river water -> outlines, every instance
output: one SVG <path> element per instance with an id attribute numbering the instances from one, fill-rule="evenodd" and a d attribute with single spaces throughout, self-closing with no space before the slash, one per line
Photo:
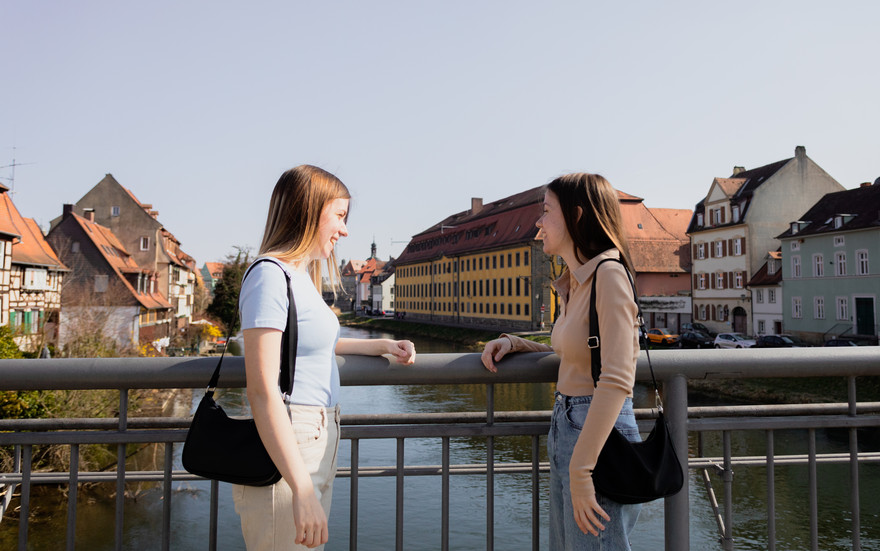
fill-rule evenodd
<path id="1" fill-rule="evenodd" d="M 343 414 L 478 411 L 485 411 L 485 388 L 479 385 L 342 387 Z M 495 550 L 531 549 L 531 475 L 495 474 Z M 777 550 L 809 549 L 809 508 L 806 466 L 776 466 Z M 395 478 L 360 478 L 359 483 L 358 546 L 365 551 L 395 549 Z M 762 467 L 739 467 L 733 479 L 735 549 L 766 550 L 766 470 Z M 486 548 L 486 482 L 484 476 L 451 476 L 450 549 L 475 550 Z M 408 550 L 440 549 L 441 489 L 439 477 L 408 477 L 405 482 L 404 548 Z M 848 465 L 819 465 L 819 550 L 851 549 Z M 175 482 L 172 500 L 172 550 L 207 549 L 209 487 L 207 482 Z M 125 504 L 124 548 L 135 550 L 161 549 L 162 489 L 158 486 L 144 489 Z M 101 550 L 114 548 L 114 503 L 112 499 L 79 499 L 76 549 Z M 30 549 L 37 551 L 62 549 L 66 518 L 65 501 L 35 496 L 33 501 L 40 514 L 30 522 Z M 691 548 L 699 550 L 721 549 L 717 528 L 700 472 L 690 472 Z M 861 464 L 861 541 L 863 550 L 880 548 L 880 465 Z M 553 384 L 511 384 L 496 386 L 496 410 L 546 410 L 552 408 Z M 664 539 L 664 514 L 662 500 L 645 505 L 632 538 L 633 550 L 662 550 Z M 327 551 L 349 549 L 349 479 L 341 478 L 336 480 Z M 233 509 L 230 485 L 220 484 L 219 550 L 244 550 L 239 521 Z M 393 465 L 396 461 L 396 441 L 366 440 L 360 442 L 360 465 Z M 440 439 L 407 439 L 405 448 L 406 464 L 441 464 Z M 527 437 L 495 438 L 495 461 L 531 461 L 531 440 Z M 459 438 L 451 441 L 452 464 L 486 462 L 485 438 Z M 762 455 L 766 449 L 764 433 L 738 433 L 731 436 L 734 455 Z M 805 431 L 776 431 L 776 454 L 807 453 L 807 437 Z M 846 431 L 817 431 L 817 451 L 847 451 Z M 420 353 L 465 352 L 449 343 L 420 339 L 415 342 Z M 541 549 L 547 548 L 547 475 L 541 477 Z M 232 413 L 246 408 L 242 390 L 228 390 L 218 399 Z M 7 518 L 0 527 L 0 549 L 15 547 L 14 523 Z M 638 386 L 635 393 L 635 407 L 651 407 L 652 394 L 647 387 Z M 704 437 L 705 455 L 720 455 L 720 434 Z M 344 337 L 391 337 L 381 333 L 343 327 Z M 350 442 L 341 440 L 339 466 L 350 465 Z M 718 500 L 723 503 L 724 490 L 719 476 L 711 475 Z M 175 469 L 179 469 L 180 446 L 175 446 Z M 545 439 L 541 438 L 541 461 L 546 460 Z M 198 391 L 193 398 L 192 409 L 200 398 Z M 696 438 L 692 437 L 691 450 L 696 449 Z"/>

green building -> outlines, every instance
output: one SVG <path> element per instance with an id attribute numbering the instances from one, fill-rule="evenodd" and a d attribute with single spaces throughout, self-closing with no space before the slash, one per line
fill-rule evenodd
<path id="1" fill-rule="evenodd" d="M 785 331 L 817 344 L 835 338 L 849 338 L 864 344 L 878 344 L 878 294 L 880 290 L 880 177 L 873 185 L 866 183 L 855 189 L 827 194 L 779 236 L 782 244 L 783 294 L 783 315 Z"/>

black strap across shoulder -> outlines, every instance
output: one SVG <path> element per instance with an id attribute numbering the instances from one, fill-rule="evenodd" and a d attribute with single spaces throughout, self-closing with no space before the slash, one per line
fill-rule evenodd
<path id="1" fill-rule="evenodd" d="M 298 342 L 298 333 L 296 305 L 291 287 L 291 277 L 274 258 L 264 257 L 256 260 L 245 273 L 242 279 L 242 284 L 254 266 L 261 262 L 268 261 L 278 265 L 284 274 L 287 285 L 287 292 L 289 304 L 287 324 L 282 337 L 280 373 L 279 374 L 279 386 L 287 402 L 292 395 L 296 362 L 296 353 Z M 229 342 L 229 334 L 227 330 L 227 341 L 220 358 L 207 387 L 206 394 L 212 397 L 218 381 L 223 359 Z M 238 314 L 238 308 L 236 304 L 233 320 L 230 320 L 229 328 L 233 327 L 235 318 Z"/>
<path id="2" fill-rule="evenodd" d="M 598 384 L 601 372 L 600 331 L 596 306 L 596 284 L 599 268 L 605 262 L 613 261 L 624 264 L 619 258 L 608 258 L 599 262 L 596 267 L 593 276 L 589 308 L 589 333 L 588 345 L 591 353 L 591 372 L 595 388 Z M 640 347 L 645 341 L 646 334 L 642 312 L 636 293 L 634 282 L 629 270 L 624 267 L 633 291 L 633 298 L 638 309 L 639 339 Z M 655 377 L 646 343 L 644 347 L 647 356 L 656 398 L 659 406 L 659 389 Z"/>

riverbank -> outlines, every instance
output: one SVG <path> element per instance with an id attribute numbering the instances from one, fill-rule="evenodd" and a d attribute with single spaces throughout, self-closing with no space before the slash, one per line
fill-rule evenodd
<path id="1" fill-rule="evenodd" d="M 702 403 L 722 402 L 778 404 L 791 403 L 847 402 L 847 384 L 843 378 L 811 378 L 804 379 L 697 380 L 689 381 L 688 386 L 692 399 Z M 339 320 L 341 325 L 388 332 L 401 337 L 427 337 L 457 343 L 474 352 L 481 352 L 486 342 L 498 337 L 499 332 L 469 328 L 430 324 L 386 318 L 362 317 L 351 314 L 341 314 Z M 880 380 L 875 377 L 859 377 L 857 381 L 858 397 L 860 401 L 880 401 Z M 520 334 L 532 340 L 549 344 L 550 339 L 549 332 Z"/>
<path id="2" fill-rule="evenodd" d="M 500 333 L 496 330 L 492 331 L 471 328 L 431 324 L 387 318 L 357 316 L 347 313 L 339 315 L 339 321 L 341 325 L 349 327 L 356 327 L 373 330 L 386 331 L 402 338 L 415 337 L 424 337 L 446 341 L 462 345 L 472 352 L 481 352 L 487 342 L 498 337 Z M 545 333 L 545 339 L 549 343 L 549 333 Z"/>

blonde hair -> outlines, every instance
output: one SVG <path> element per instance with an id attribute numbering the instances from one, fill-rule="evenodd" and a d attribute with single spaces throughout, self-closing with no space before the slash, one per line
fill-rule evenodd
<path id="1" fill-rule="evenodd" d="M 567 230 L 573 241 L 575 255 L 578 261 L 583 263 L 610 248 L 616 248 L 619 252 L 622 260 L 629 271 L 635 274 L 624 229 L 620 210 L 618 193 L 605 178 L 597 174 L 581 173 L 574 173 L 559 177 L 547 185 L 547 189 L 555 194 L 560 204 Z M 583 214 L 579 216 L 578 206 Z"/>
<path id="2" fill-rule="evenodd" d="M 300 165 L 283 173 L 276 184 L 271 197 L 265 228 L 259 251 L 259 255 L 269 255 L 287 263 L 297 263 L 305 260 L 316 244 L 321 214 L 324 208 L 335 199 L 351 199 L 350 193 L 344 184 L 334 175 L 320 168 L 309 165 Z M 328 275 L 334 292 L 339 287 L 340 275 L 334 250 L 327 259 Z M 322 292 L 322 272 L 320 260 L 312 260 L 307 268 L 317 289 Z"/>

